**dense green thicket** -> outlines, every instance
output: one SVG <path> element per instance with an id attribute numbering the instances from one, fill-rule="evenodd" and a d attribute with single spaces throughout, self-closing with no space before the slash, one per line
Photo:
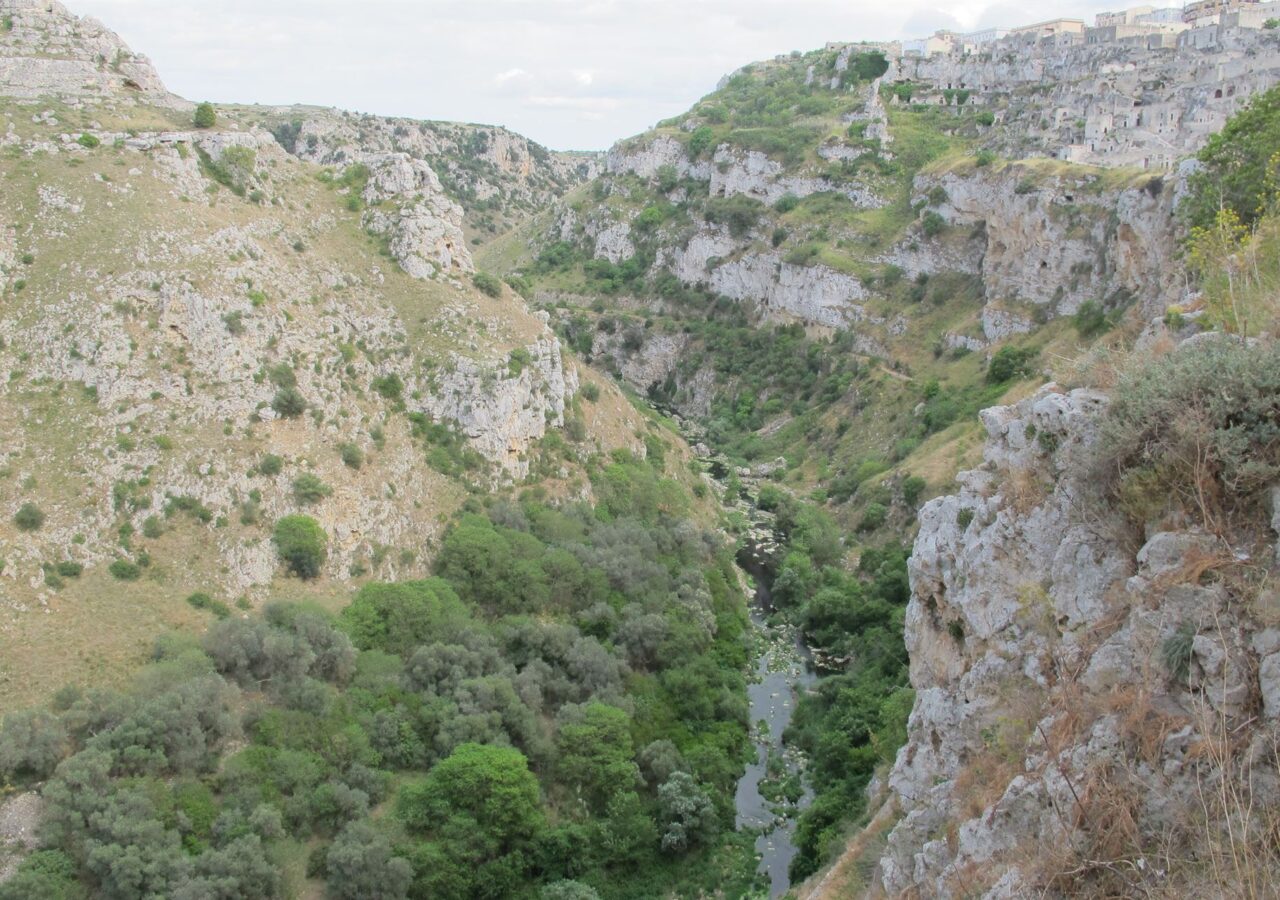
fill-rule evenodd
<path id="1" fill-rule="evenodd" d="M 686 495 L 652 466 L 623 454 L 594 467 L 595 507 L 497 499 L 458 518 L 443 539 L 434 577 L 410 583 L 365 585 L 338 619 L 306 605 L 270 603 L 261 617 L 223 619 L 202 640 L 164 639 L 131 691 L 63 691 L 53 710 L 8 716 L 0 730 L 0 783 L 47 779 L 43 851 L 29 858 L 0 897 L 247 898 L 283 896 L 284 876 L 308 841 L 317 844 L 304 867 L 336 898 L 645 897 L 718 891 L 741 897 L 754 877 L 748 842 L 732 833 L 732 797 L 747 748 L 745 609 L 727 553 L 715 536 L 689 523 Z"/>

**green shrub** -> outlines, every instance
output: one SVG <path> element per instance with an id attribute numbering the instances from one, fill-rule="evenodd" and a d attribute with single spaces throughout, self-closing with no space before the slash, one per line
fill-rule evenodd
<path id="1" fill-rule="evenodd" d="M 350 468 L 358 470 L 362 467 L 364 460 L 364 455 L 360 448 L 355 444 L 351 442 L 344 442 L 340 448 L 340 455 L 344 464 Z"/>
<path id="2" fill-rule="evenodd" d="M 60 562 L 55 566 L 55 570 L 59 576 L 66 578 L 77 578 L 81 576 L 83 572 L 83 565 L 77 562 L 67 560 Z"/>
<path id="3" fill-rule="evenodd" d="M 700 126 L 691 133 L 687 146 L 688 157 L 695 161 L 711 148 L 715 140 L 715 133 L 710 127 Z"/>
<path id="4" fill-rule="evenodd" d="M 41 528 L 46 518 L 42 510 L 32 502 L 26 502 L 19 509 L 13 518 L 14 523 L 20 531 L 33 532 Z"/>
<path id="5" fill-rule="evenodd" d="M 1246 226 L 1255 223 L 1274 196 L 1274 161 L 1280 150 L 1280 87 L 1274 87 L 1264 93 L 1253 96 L 1246 107 L 1232 117 L 1221 131 L 1211 136 L 1197 157 L 1201 167 L 1190 176 L 1184 209 L 1194 227 L 1212 228 L 1221 208 L 1229 209 Z"/>
<path id="6" fill-rule="evenodd" d="M 308 404 L 305 398 L 296 387 L 281 388 L 272 399 L 271 408 L 280 416 L 287 419 L 300 417 L 307 411 Z"/>
<path id="7" fill-rule="evenodd" d="M 991 358 L 986 376 L 987 381 L 993 384 L 1004 383 L 1016 377 L 1024 377 L 1030 374 L 1030 366 L 1038 354 L 1035 350 L 1028 348 L 1018 348 L 1010 346 L 1004 346 Z"/>
<path id="8" fill-rule="evenodd" d="M 741 194 L 730 197 L 714 197 L 708 201 L 705 213 L 706 220 L 711 223 L 726 225 L 733 236 L 742 237 L 756 225 L 765 208 L 763 203 L 757 199 Z"/>
<path id="9" fill-rule="evenodd" d="M 581 386 L 580 393 L 585 400 L 593 403 L 598 401 L 600 397 L 600 390 L 598 385 L 594 383 L 588 383 Z"/>
<path id="10" fill-rule="evenodd" d="M 227 619 L 230 615 L 230 609 L 225 603 L 212 597 L 208 593 L 198 592 L 192 594 L 186 598 L 186 602 L 195 609 L 210 611 L 217 619 Z"/>
<path id="11" fill-rule="evenodd" d="M 95 149 L 99 147 L 101 142 L 96 136 L 86 133 L 82 133 L 77 139 L 76 143 L 87 149 Z"/>
<path id="12" fill-rule="evenodd" d="M 304 473 L 295 479 L 292 486 L 293 496 L 298 503 L 306 505 L 317 503 L 332 494 L 332 488 L 328 487 L 317 475 L 310 473 Z"/>
<path id="13" fill-rule="evenodd" d="M 263 455 L 258 464 L 257 471 L 264 476 L 276 476 L 282 471 L 284 462 L 282 457 L 272 453 L 268 453 Z"/>
<path id="14" fill-rule="evenodd" d="M 872 502 L 865 507 L 862 517 L 857 526 L 859 531 L 872 531 L 882 527 L 887 519 L 887 509 L 882 503 Z"/>
<path id="15" fill-rule="evenodd" d="M 975 165 L 979 167 L 987 167 L 997 160 L 996 154 L 988 150 L 980 150 L 975 157 Z"/>
<path id="16" fill-rule="evenodd" d="M 124 559 L 116 559 L 109 565 L 108 570 L 111 575 L 118 580 L 125 581 L 137 581 L 141 576 L 141 567 L 137 564 L 131 561 Z"/>
<path id="17" fill-rule="evenodd" d="M 273 532 L 273 540 L 280 558 L 294 575 L 306 579 L 317 577 L 327 557 L 327 536 L 316 520 L 306 515 L 290 515 L 278 520 Z"/>
<path id="18" fill-rule="evenodd" d="M 902 489 L 903 499 L 907 506 L 915 509 L 920 497 L 927 488 L 927 481 L 923 478 L 919 476 L 907 476 L 902 483 Z"/>
<path id="19" fill-rule="evenodd" d="M 1102 427 L 1102 454 L 1118 477 L 1141 471 L 1149 472 L 1150 488 L 1182 499 L 1189 508 L 1209 512 L 1202 507 L 1217 498 L 1226 505 L 1280 479 L 1280 368 L 1280 348 L 1273 344 L 1244 345 L 1235 339 L 1224 337 L 1216 341 L 1185 347 L 1127 373 L 1115 390 Z"/>
<path id="20" fill-rule="evenodd" d="M 966 507 L 958 510 L 956 517 L 956 523 L 961 529 L 966 529 L 973 520 L 975 516 L 974 509 Z"/>
<path id="21" fill-rule="evenodd" d="M 193 124 L 198 128 L 203 129 L 212 128 L 216 124 L 217 118 L 215 107 L 210 102 L 202 102 L 196 108 L 193 117 Z"/>
<path id="22" fill-rule="evenodd" d="M 1196 630 L 1192 623 L 1186 622 L 1175 633 L 1164 641 L 1161 646 L 1161 659 L 1171 681 L 1180 685 L 1186 685 L 1189 676 Z"/>
<path id="23" fill-rule="evenodd" d="M 1111 324 L 1104 308 L 1096 301 L 1091 300 L 1084 303 L 1073 316 L 1073 324 L 1079 335 L 1083 338 L 1091 338 L 1107 330 Z"/>
<path id="24" fill-rule="evenodd" d="M 925 213 L 921 221 L 922 230 L 925 235 L 929 237 L 934 237 L 941 233 L 946 227 L 946 220 L 938 213 L 932 210 Z"/>
<path id="25" fill-rule="evenodd" d="M 477 271 L 472 278 L 474 286 L 483 293 L 494 298 L 499 298 L 502 294 L 502 281 L 498 278 L 488 273 Z"/>
<path id="26" fill-rule="evenodd" d="M 795 209 L 799 205 L 800 200 L 796 195 L 788 193 L 779 198 L 774 205 L 774 209 L 781 214 L 785 214 Z"/>
<path id="27" fill-rule="evenodd" d="M 399 375 L 395 373 L 374 378 L 371 385 L 374 391 L 388 401 L 399 402 L 403 399 L 404 384 Z"/>

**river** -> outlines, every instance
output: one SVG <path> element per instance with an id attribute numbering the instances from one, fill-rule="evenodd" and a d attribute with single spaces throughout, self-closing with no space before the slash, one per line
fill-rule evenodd
<path id="1" fill-rule="evenodd" d="M 740 780 L 735 794 L 736 828 L 760 830 L 754 849 L 760 857 L 759 870 L 770 879 L 770 898 L 784 895 L 790 886 L 788 867 L 798 851 L 794 843 L 795 815 L 808 804 L 809 791 L 798 788 L 802 777 L 804 759 L 783 746 L 782 735 L 792 719 L 799 693 L 816 681 L 808 651 L 795 627 L 771 624 L 770 559 L 753 544 L 746 544 L 738 555 L 739 566 L 753 578 L 755 593 L 749 614 L 758 640 L 755 679 L 748 687 L 752 736 L 757 755 Z M 789 799 L 779 796 L 779 790 L 790 781 Z M 771 756 L 775 761 L 775 772 L 768 771 Z"/>

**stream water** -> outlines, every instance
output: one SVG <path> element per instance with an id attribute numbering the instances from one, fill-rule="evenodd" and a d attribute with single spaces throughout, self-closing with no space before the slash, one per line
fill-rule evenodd
<path id="1" fill-rule="evenodd" d="M 799 694 L 816 681 L 808 651 L 794 627 L 771 624 L 767 615 L 771 611 L 770 574 L 767 562 L 753 545 L 748 545 L 738 554 L 739 565 L 754 578 L 755 592 L 750 614 L 759 642 L 755 681 L 747 686 L 753 739 L 757 755 L 738 783 L 735 796 L 736 828 L 760 830 L 754 847 L 760 858 L 759 870 L 770 879 L 770 897 L 780 897 L 789 887 L 788 867 L 798 851 L 794 843 L 795 815 L 808 804 L 809 796 L 806 788 L 792 803 L 772 790 L 773 800 L 765 795 L 766 786 L 777 787 L 789 777 L 797 784 L 803 770 L 803 758 L 783 747 L 782 736 L 791 721 Z M 771 756 L 776 762 L 773 774 L 768 770 Z"/>
<path id="2" fill-rule="evenodd" d="M 817 680 L 811 655 L 796 627 L 771 622 L 772 602 L 771 587 L 777 563 L 772 520 L 745 497 L 729 497 L 726 490 L 722 499 L 752 521 L 751 538 L 740 548 L 735 562 L 750 577 L 755 590 L 749 614 L 757 640 L 756 676 L 748 686 L 751 735 L 757 754 L 738 782 L 735 795 L 735 828 L 759 832 L 754 846 L 760 858 L 758 871 L 769 878 L 771 899 L 784 895 L 790 886 L 788 869 L 798 850 L 794 843 L 796 815 L 808 805 L 812 794 L 803 785 L 804 756 L 783 746 L 783 735 L 792 719 L 799 696 Z M 690 443 L 695 446 L 711 477 L 724 488 L 731 473 L 728 463 L 704 448 L 701 435 L 673 410 L 654 406 L 677 423 Z"/>

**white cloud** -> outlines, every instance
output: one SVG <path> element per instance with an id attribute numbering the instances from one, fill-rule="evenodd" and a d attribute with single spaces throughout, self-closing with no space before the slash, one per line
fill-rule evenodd
<path id="1" fill-rule="evenodd" d="M 1059 15 L 1088 16 L 1115 3 L 1102 0 L 1029 0 L 1021 4 L 992 6 L 993 0 L 904 0 L 895 4 L 869 4 L 840 0 L 360 0 L 219 0 L 65 0 L 76 13 L 94 15 L 119 32 L 133 48 L 151 56 L 171 90 L 191 98 L 274 104 L 305 102 L 392 115 L 500 123 L 556 148 L 601 148 L 682 111 L 711 90 L 722 75 L 746 63 L 796 49 L 812 49 L 832 40 L 888 40 L 948 26 L 975 27 L 978 23 L 1019 24 Z"/>
<path id="2" fill-rule="evenodd" d="M 518 68 L 513 68 L 497 74 L 492 79 L 494 84 L 503 85 L 516 80 L 528 80 L 529 74 L 522 69 Z"/>

